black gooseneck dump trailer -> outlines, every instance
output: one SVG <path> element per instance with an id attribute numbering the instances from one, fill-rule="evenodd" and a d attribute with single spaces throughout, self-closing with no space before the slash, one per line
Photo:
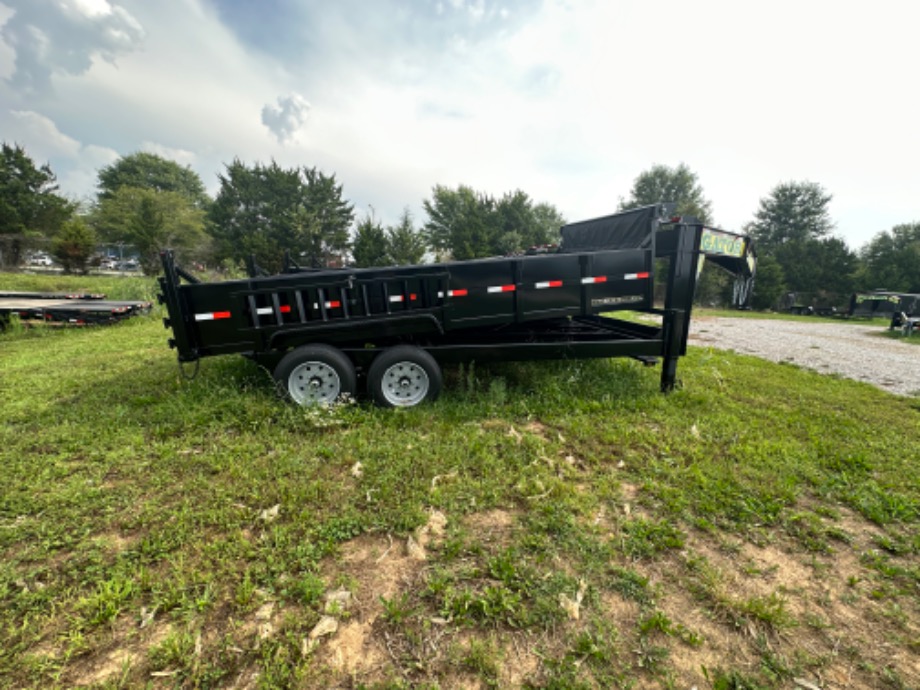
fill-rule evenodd
<path id="1" fill-rule="evenodd" d="M 161 299 L 170 313 L 164 324 L 174 333 L 168 344 L 177 350 L 180 363 L 236 352 L 252 358 L 273 372 L 278 384 L 293 401 L 305 405 L 329 402 L 356 393 L 359 371 L 365 374 L 369 396 L 383 406 L 411 406 L 437 397 L 441 387 L 441 363 L 454 362 L 631 356 L 651 365 L 661 359 L 661 390 L 674 388 L 678 358 L 685 354 L 695 285 L 704 259 L 735 275 L 735 306 L 746 306 L 753 284 L 756 258 L 749 238 L 704 226 L 694 219 L 670 217 L 668 205 L 661 204 L 563 226 L 559 250 L 551 253 L 399 267 L 297 271 L 292 267 L 282 274 L 221 282 L 202 282 L 176 264 L 172 251 L 162 251 Z M 645 324 L 604 315 L 624 310 L 659 315 L 661 324 Z M 663 308 L 655 307 L 656 270 L 665 266 Z"/>

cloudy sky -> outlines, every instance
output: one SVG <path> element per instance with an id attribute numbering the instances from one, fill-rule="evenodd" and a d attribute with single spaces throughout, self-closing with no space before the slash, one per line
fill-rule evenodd
<path id="1" fill-rule="evenodd" d="M 498 195 L 518 188 L 557 206 L 570 221 L 613 212 L 638 174 L 656 164 L 686 164 L 697 174 L 721 227 L 739 229 L 776 184 L 789 180 L 818 182 L 835 197 L 831 209 L 839 233 L 854 249 L 897 223 L 920 221 L 920 83 L 915 33 L 920 22 L 920 1 L 876 0 L 870 3 L 809 0 L 265 0 L 0 0 L 0 138 L 23 145 L 38 163 L 50 162 L 64 193 L 75 198 L 91 198 L 98 169 L 133 151 L 151 151 L 191 166 L 214 194 L 222 167 L 234 159 L 312 166 L 336 175 L 359 214 L 373 209 L 378 219 L 391 224 L 405 205 L 423 222 L 421 203 L 434 184 L 464 184 Z"/>

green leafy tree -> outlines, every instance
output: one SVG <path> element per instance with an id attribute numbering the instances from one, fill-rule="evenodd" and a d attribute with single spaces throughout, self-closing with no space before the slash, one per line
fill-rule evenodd
<path id="1" fill-rule="evenodd" d="M 432 191 L 432 199 L 422 202 L 429 219 L 424 228 L 429 244 L 442 256 L 449 256 L 457 260 L 467 260 L 496 254 L 497 232 L 493 216 L 494 200 L 462 184 L 455 190 L 437 184 Z"/>
<path id="2" fill-rule="evenodd" d="M 207 209 L 210 201 L 200 176 L 188 166 L 183 166 L 176 162 L 155 154 L 146 152 L 138 152 L 122 157 L 110 165 L 103 167 L 98 174 L 98 197 L 100 201 L 111 198 L 121 189 L 126 187 L 177 193 L 186 197 L 196 208 Z"/>
<path id="3" fill-rule="evenodd" d="M 847 293 L 853 290 L 858 260 L 842 240 L 832 235 L 834 225 L 828 208 L 833 197 L 818 184 L 806 181 L 782 183 L 776 186 L 766 198 L 762 199 L 750 227 L 761 257 L 772 256 L 782 269 L 787 291 L 797 293 Z"/>
<path id="4" fill-rule="evenodd" d="M 360 267 L 368 267 L 389 265 L 389 258 L 387 250 L 387 239 L 386 232 L 381 224 L 368 215 L 358 223 L 352 250 L 355 266 Z"/>
<path id="5" fill-rule="evenodd" d="M 422 202 L 429 219 L 423 229 L 430 245 L 439 255 L 461 260 L 519 252 L 532 246 L 557 242 L 559 228 L 565 221 L 555 207 L 546 203 L 535 204 L 527 194 L 519 190 L 506 194 L 499 200 L 464 185 L 454 189 L 439 185 L 432 188 L 432 199 Z"/>
<path id="6" fill-rule="evenodd" d="M 920 293 L 920 222 L 894 226 L 891 231 L 878 233 L 860 252 L 864 268 L 864 272 L 861 281 L 863 289 L 885 289 L 901 292 Z"/>
<path id="7" fill-rule="evenodd" d="M 283 253 L 289 250 L 296 260 L 317 267 L 340 261 L 349 247 L 349 227 L 354 217 L 353 206 L 342 199 L 342 186 L 335 183 L 335 175 L 327 176 L 313 169 L 283 169 L 274 161 L 269 165 L 255 164 L 249 167 L 236 158 L 219 177 L 220 191 L 209 213 L 219 258 L 241 261 L 252 255 L 261 266 L 273 272 L 281 269 Z"/>
<path id="8" fill-rule="evenodd" d="M 387 251 L 389 262 L 395 265 L 412 265 L 420 263 L 427 250 L 427 244 L 423 235 L 414 228 L 412 217 L 407 207 L 401 215 L 398 224 L 387 228 Z"/>
<path id="9" fill-rule="evenodd" d="M 786 291 L 786 284 L 782 269 L 782 267 L 770 254 L 758 257 L 757 271 L 752 298 L 752 307 L 756 309 L 769 309 L 776 308 Z"/>
<path id="10" fill-rule="evenodd" d="M 554 205 L 544 202 L 534 204 L 532 211 L 532 220 L 534 231 L 531 246 L 537 246 L 547 244 L 558 244 L 561 239 L 560 230 L 567 222 L 565 218 Z"/>
<path id="11" fill-rule="evenodd" d="M 0 147 L 0 266 L 17 266 L 21 261 L 25 250 L 40 238 L 53 236 L 74 213 L 76 205 L 58 194 L 56 178 L 49 165 L 37 166 L 21 146 L 4 143 Z"/>
<path id="12" fill-rule="evenodd" d="M 696 175 L 682 162 L 675 169 L 665 165 L 656 165 L 644 172 L 640 173 L 635 180 L 629 198 L 620 201 L 619 210 L 627 210 L 665 202 L 672 202 L 676 204 L 675 212 L 680 215 L 694 217 L 706 224 L 712 223 L 712 209 L 711 202 L 705 198 L 703 189 Z"/>
<path id="13" fill-rule="evenodd" d="M 51 253 L 63 268 L 65 273 L 76 273 L 87 274 L 96 246 L 97 240 L 95 232 L 89 224 L 82 218 L 74 218 L 64 222 L 54 239 L 52 244 Z"/>
<path id="14" fill-rule="evenodd" d="M 100 236 L 107 241 L 125 243 L 134 247 L 139 253 L 139 261 L 144 272 L 150 276 L 160 271 L 159 251 L 165 248 L 172 248 L 181 262 L 202 259 L 208 250 L 208 236 L 205 230 L 205 211 L 195 206 L 183 193 L 131 187 L 122 187 L 98 204 L 92 216 L 92 221 Z"/>
<path id="15" fill-rule="evenodd" d="M 770 251 L 787 244 L 801 243 L 809 240 L 820 239 L 830 236 L 835 226 L 829 214 L 829 205 L 833 197 L 817 183 L 805 181 L 782 183 L 773 188 L 769 195 L 761 200 L 751 228 L 760 249 Z"/>
<path id="16" fill-rule="evenodd" d="M 503 255 L 522 251 L 532 247 L 558 243 L 560 238 L 559 229 L 565 224 L 565 220 L 555 207 L 547 203 L 535 204 L 528 194 L 520 190 L 505 194 L 495 205 L 499 231 L 497 248 Z"/>

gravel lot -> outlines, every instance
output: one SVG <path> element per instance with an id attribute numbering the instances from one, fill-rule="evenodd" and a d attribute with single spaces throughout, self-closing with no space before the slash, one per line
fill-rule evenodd
<path id="1" fill-rule="evenodd" d="M 877 336 L 885 327 L 880 325 L 772 320 L 764 320 L 744 318 L 702 317 L 695 315 L 691 321 L 690 344 L 726 349 L 763 358 L 776 362 L 788 362 L 823 373 L 834 373 L 852 379 L 869 383 L 894 394 L 909 396 L 920 395 L 920 346 Z M 920 333 L 911 337 L 920 340 Z"/>

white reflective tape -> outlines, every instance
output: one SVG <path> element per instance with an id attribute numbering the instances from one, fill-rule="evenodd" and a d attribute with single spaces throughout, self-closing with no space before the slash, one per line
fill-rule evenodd
<path id="1" fill-rule="evenodd" d="M 439 291 L 437 294 L 437 296 L 440 300 L 441 299 L 444 297 L 444 293 L 443 291 Z"/>
<path id="2" fill-rule="evenodd" d="M 603 283 L 607 280 L 606 276 L 598 276 L 594 277 L 586 277 L 581 279 L 581 284 L 592 284 Z"/>
<path id="3" fill-rule="evenodd" d="M 257 314 L 262 315 L 269 315 L 273 313 L 273 308 L 271 307 L 263 307 L 257 309 Z"/>
<path id="4" fill-rule="evenodd" d="M 535 289 L 545 289 L 552 288 L 561 287 L 563 283 L 561 280 L 556 280 L 552 281 L 547 281 L 535 283 Z"/>
<path id="5" fill-rule="evenodd" d="M 219 311 L 221 312 L 201 313 L 195 314 L 195 321 L 207 321 L 221 319 L 228 319 L 231 317 L 231 313 L 228 311 Z"/>
<path id="6" fill-rule="evenodd" d="M 393 295 L 395 296 L 390 296 L 389 301 L 394 303 L 403 302 L 405 298 L 403 295 Z"/>
<path id="7" fill-rule="evenodd" d="M 515 285 L 503 285 L 499 286 L 491 286 L 487 288 L 487 293 L 493 293 L 514 292 L 516 289 Z"/>

